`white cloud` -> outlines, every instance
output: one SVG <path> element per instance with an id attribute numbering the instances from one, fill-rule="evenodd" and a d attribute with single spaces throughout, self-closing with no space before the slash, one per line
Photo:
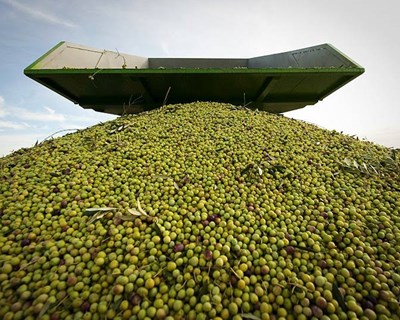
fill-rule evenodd
<path id="1" fill-rule="evenodd" d="M 118 116 L 110 114 L 101 113 L 95 112 L 96 111 L 91 112 L 87 109 L 87 114 L 77 115 L 65 115 L 65 117 L 67 121 L 84 123 L 92 124 L 101 122 L 105 122 L 117 118 Z"/>
<path id="2" fill-rule="evenodd" d="M 5 129 L 22 129 L 31 127 L 28 124 L 24 123 L 19 123 L 11 121 L 8 121 L 0 120 L 0 128 Z"/>
<path id="3" fill-rule="evenodd" d="M 17 2 L 19 1 L 11 0 L 2 0 L 6 3 L 10 5 L 17 10 L 30 17 L 37 20 L 45 21 L 45 22 L 70 28 L 75 28 L 76 26 L 75 24 L 69 21 L 62 19 L 51 13 L 47 12 L 45 12 L 36 8 Z"/>
<path id="4" fill-rule="evenodd" d="M 4 119 L 0 123 L 0 128 L 16 129 L 33 128 L 38 126 L 29 122 L 65 122 L 66 118 L 63 114 L 58 113 L 53 109 L 47 106 L 43 107 L 43 111 L 32 111 L 25 108 L 16 107 L 12 107 L 6 104 L 4 98 L 0 95 L 0 118 Z M 15 119 L 24 120 L 21 122 L 15 120 Z M 12 120 L 11 122 L 10 117 Z"/>
<path id="5" fill-rule="evenodd" d="M 0 157 L 4 156 L 23 147 L 31 147 L 38 141 L 42 141 L 46 137 L 42 134 L 35 134 L 29 133 L 31 134 L 0 134 Z"/>
<path id="6" fill-rule="evenodd" d="M 377 128 L 373 130 L 367 131 L 369 130 L 365 130 L 364 135 L 367 136 L 367 139 L 386 146 L 389 147 L 396 148 L 400 148 L 400 129 L 396 127 L 383 127 L 381 128 Z"/>
<path id="7" fill-rule="evenodd" d="M 48 107 L 43 108 L 47 111 L 45 112 L 35 112 L 22 108 L 18 108 L 16 113 L 15 116 L 20 119 L 28 121 L 43 121 L 41 122 L 52 121 L 61 122 L 65 121 L 65 118 L 63 114 L 59 114 L 55 112 L 56 111 Z"/>
<path id="8" fill-rule="evenodd" d="M 165 41 L 161 41 L 160 44 L 162 51 L 164 54 L 164 55 L 168 57 L 171 56 L 171 51 L 169 50 L 169 46 L 167 42 Z"/>
<path id="9" fill-rule="evenodd" d="M 44 109 L 46 110 L 51 114 L 55 114 L 55 110 L 49 107 L 46 107 L 45 105 Z"/>
<path id="10" fill-rule="evenodd" d="M 6 110 L 5 105 L 5 101 L 3 97 L 1 95 L 0 98 L 0 118 L 5 116 L 9 113 Z"/>

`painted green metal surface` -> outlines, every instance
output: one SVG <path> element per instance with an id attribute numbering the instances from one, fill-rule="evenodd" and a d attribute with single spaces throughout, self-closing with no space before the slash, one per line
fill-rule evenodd
<path id="1" fill-rule="evenodd" d="M 24 70 L 26 75 L 83 107 L 114 114 L 135 113 L 155 108 L 165 103 L 182 103 L 194 101 L 210 101 L 225 102 L 277 113 L 284 112 L 315 104 L 364 72 L 363 68 L 328 44 L 272 55 L 247 59 L 212 59 L 148 58 L 133 56 L 61 42 L 56 46 Z"/>

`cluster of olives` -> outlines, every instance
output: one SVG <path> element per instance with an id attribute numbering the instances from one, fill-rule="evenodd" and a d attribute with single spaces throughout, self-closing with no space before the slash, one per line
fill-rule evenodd
<path id="1" fill-rule="evenodd" d="M 220 103 L 197 102 L 189 104 L 165 106 L 157 110 L 136 115 L 129 115 L 59 138 L 46 141 L 32 148 L 20 150 L 0 160 L 0 319 L 343 319 L 400 319 L 400 173 L 383 165 L 390 158 L 391 168 L 400 168 L 400 160 L 395 151 L 297 120 Z M 344 159 L 352 162 L 373 170 L 359 170 L 344 165 Z"/>

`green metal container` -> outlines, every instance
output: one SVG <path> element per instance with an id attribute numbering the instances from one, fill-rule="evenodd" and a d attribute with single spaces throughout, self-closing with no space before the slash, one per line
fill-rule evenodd
<path id="1" fill-rule="evenodd" d="M 245 59 L 154 58 L 149 58 L 92 48 L 67 42 L 61 42 L 24 70 L 26 75 L 83 107 L 113 114 L 136 113 L 152 109 L 166 103 L 183 103 L 195 101 L 208 101 L 225 102 L 275 113 L 280 113 L 315 104 L 364 72 L 363 68 L 330 45 L 325 44 L 283 53 Z"/>

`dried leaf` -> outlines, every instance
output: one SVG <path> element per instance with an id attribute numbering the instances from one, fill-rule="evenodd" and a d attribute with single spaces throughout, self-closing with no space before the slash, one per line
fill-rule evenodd
<path id="1" fill-rule="evenodd" d="M 359 166 L 356 160 L 353 160 L 353 161 L 354 168 L 355 166 L 358 170 L 359 168 Z"/>
<path id="2" fill-rule="evenodd" d="M 117 208 L 109 207 L 103 207 L 99 208 L 89 208 L 85 209 L 85 213 L 88 212 L 104 211 L 113 211 L 117 210 Z"/>
<path id="3" fill-rule="evenodd" d="M 102 207 L 100 208 L 89 208 L 85 209 L 85 210 L 84 214 L 88 214 L 97 212 L 101 211 L 102 212 L 114 211 L 117 209 L 113 207 Z"/>
<path id="4" fill-rule="evenodd" d="M 179 190 L 179 187 L 177 183 L 175 182 L 173 183 L 176 190 Z"/>
<path id="5" fill-rule="evenodd" d="M 351 162 L 347 157 L 346 159 L 345 157 L 344 162 L 347 166 L 351 166 Z"/>
<path id="6" fill-rule="evenodd" d="M 273 160 L 275 159 L 271 156 L 270 156 L 268 152 L 266 152 L 265 157 L 268 158 L 268 161 Z"/>
<path id="7" fill-rule="evenodd" d="M 258 166 L 257 165 L 259 175 L 262 176 L 263 172 L 263 170 Z"/>
<path id="8" fill-rule="evenodd" d="M 370 165 L 370 166 L 373 170 L 375 173 L 376 174 L 380 174 L 378 172 L 373 165 Z"/>
<path id="9" fill-rule="evenodd" d="M 124 221 L 133 221 L 137 218 L 135 216 L 131 215 L 127 216 L 129 215 L 123 215 L 119 216 L 120 219 Z"/>
<path id="10" fill-rule="evenodd" d="M 233 268 L 230 268 L 231 270 L 239 280 L 240 279 L 242 278 L 235 272 Z"/>
<path id="11" fill-rule="evenodd" d="M 137 204 L 139 212 L 146 216 L 148 216 L 148 215 L 142 208 L 140 204 L 140 202 L 138 198 L 137 200 Z"/>
<path id="12" fill-rule="evenodd" d="M 141 216 L 144 215 L 140 212 L 134 209 L 131 209 L 129 208 L 127 209 L 130 214 L 134 216 Z"/>

